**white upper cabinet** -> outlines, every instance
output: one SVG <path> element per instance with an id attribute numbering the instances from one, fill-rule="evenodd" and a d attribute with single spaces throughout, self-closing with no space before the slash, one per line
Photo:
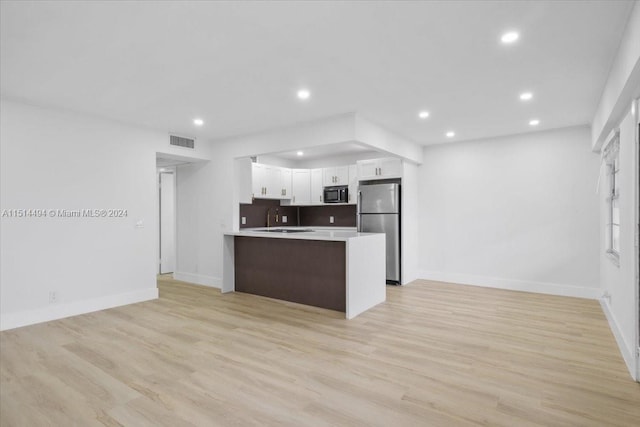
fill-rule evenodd
<path id="1" fill-rule="evenodd" d="M 402 178 L 402 160 L 398 158 L 382 158 L 380 159 L 375 159 L 359 161 L 357 162 L 358 170 L 358 177 L 359 181 L 366 180 L 392 178 Z"/>
<path id="2" fill-rule="evenodd" d="M 291 169 L 257 163 L 251 163 L 252 173 L 251 179 L 252 185 L 252 198 L 285 199 L 291 197 Z"/>
<path id="3" fill-rule="evenodd" d="M 319 204 L 323 203 L 323 169 L 310 169 L 311 179 L 311 191 L 310 189 L 311 197 L 311 204 Z"/>
<path id="4" fill-rule="evenodd" d="M 311 204 L 311 170 L 307 169 L 291 169 L 292 176 L 291 193 L 291 205 L 302 205 Z"/>
<path id="5" fill-rule="evenodd" d="M 356 204 L 356 200 L 358 181 L 358 169 L 357 165 L 310 169 L 292 169 L 252 162 L 248 159 L 241 159 L 236 161 L 236 186 L 240 203 L 251 203 L 252 198 L 282 200 L 282 205 L 318 205 L 324 203 L 323 197 L 324 187 L 344 185 L 349 187 L 349 204 Z"/>
<path id="6" fill-rule="evenodd" d="M 378 164 L 378 159 L 368 160 L 358 161 L 357 164 L 358 172 L 358 176 L 360 180 L 373 179 L 377 178 Z"/>
<path id="7" fill-rule="evenodd" d="M 357 169 L 357 165 L 348 165 L 348 204 L 357 204 L 357 196 L 356 198 L 357 193 L 358 181 Z"/>
<path id="8" fill-rule="evenodd" d="M 329 186 L 348 185 L 349 179 L 349 166 L 341 166 L 337 167 L 324 168 L 323 172 L 323 183 L 324 187 Z"/>
<path id="9" fill-rule="evenodd" d="M 280 168 L 281 186 L 281 198 L 290 199 L 292 196 L 292 169 L 286 168 Z"/>
<path id="10" fill-rule="evenodd" d="M 256 163 L 252 163 L 251 168 L 252 197 L 257 198 L 262 198 L 266 196 L 266 165 Z"/>

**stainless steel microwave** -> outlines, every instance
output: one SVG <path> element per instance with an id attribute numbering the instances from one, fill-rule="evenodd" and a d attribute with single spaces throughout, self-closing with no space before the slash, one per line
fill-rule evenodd
<path id="1" fill-rule="evenodd" d="M 324 194 L 323 201 L 326 203 L 348 203 L 348 186 L 332 186 L 330 187 L 324 187 Z"/>

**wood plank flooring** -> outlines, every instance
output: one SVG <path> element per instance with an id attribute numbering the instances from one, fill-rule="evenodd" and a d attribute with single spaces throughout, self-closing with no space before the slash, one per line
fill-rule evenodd
<path id="1" fill-rule="evenodd" d="M 598 303 L 594 301 L 422 281 L 402 287 L 387 287 L 388 301 L 348 322 L 340 313 L 240 293 L 221 295 L 218 290 L 177 282 L 164 277 L 159 279 L 160 299 L 0 333 L 0 426 L 474 426 L 640 426 L 640 387 L 629 376 Z"/>

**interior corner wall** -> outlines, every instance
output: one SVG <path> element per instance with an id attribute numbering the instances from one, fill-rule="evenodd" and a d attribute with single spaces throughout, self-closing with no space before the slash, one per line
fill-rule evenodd
<path id="1" fill-rule="evenodd" d="M 5 213 L 0 220 L 0 329 L 7 329 L 150 299 L 157 298 L 156 276 L 158 263 L 158 214 L 156 178 L 156 151 L 164 151 L 182 155 L 182 150 L 169 147 L 167 134 L 60 110 L 37 107 L 2 99 L 0 109 L 0 210 Z M 60 210 L 73 211 L 83 209 L 126 209 L 125 217 L 61 217 Z M 47 216 L 26 216 L 20 213 L 24 209 L 43 209 Z M 210 154 L 205 143 L 192 156 L 204 158 Z M 137 221 L 142 221 L 143 227 L 136 227 Z"/>
<path id="2" fill-rule="evenodd" d="M 620 141 L 618 183 L 619 189 L 620 227 L 620 246 L 619 261 L 616 265 L 606 253 L 607 247 L 605 228 L 609 218 L 607 198 L 609 194 L 607 176 L 603 176 L 600 187 L 599 197 L 600 217 L 600 261 L 602 286 L 609 296 L 602 299 L 601 303 L 606 314 L 622 355 L 632 376 L 637 380 L 636 359 L 635 350 L 638 346 L 638 284 L 636 276 L 638 265 L 637 251 L 634 240 L 637 226 L 636 217 L 638 207 L 636 197 L 638 183 L 636 174 L 638 166 L 637 135 L 638 119 L 631 113 L 630 105 L 627 114 L 618 126 Z"/>
<path id="3" fill-rule="evenodd" d="M 420 167 L 406 160 L 403 164 L 403 171 L 401 195 L 402 199 L 401 203 L 402 207 L 401 216 L 401 258 L 402 262 L 401 271 L 401 280 L 402 284 L 407 284 L 419 277 L 419 241 L 420 237 L 419 233 L 420 227 L 419 184 L 418 180 Z"/>
<path id="4" fill-rule="evenodd" d="M 420 277 L 433 280 L 589 298 L 599 298 L 599 220 L 596 184 L 599 168 L 599 157 L 591 151 L 589 127 L 584 126 L 475 141 L 439 145 L 426 147 L 419 175 L 420 213 Z"/>

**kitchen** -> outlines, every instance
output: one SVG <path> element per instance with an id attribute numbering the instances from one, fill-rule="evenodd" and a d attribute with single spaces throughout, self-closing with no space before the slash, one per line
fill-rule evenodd
<path id="1" fill-rule="evenodd" d="M 246 175 L 238 181 L 252 184 L 240 189 L 246 203 L 240 203 L 240 231 L 225 233 L 225 246 L 223 292 L 240 291 L 347 312 L 346 317 L 350 319 L 385 300 L 384 283 L 401 284 L 401 199 L 402 159 L 392 158 L 360 160 L 357 164 L 310 169 L 288 168 L 254 162 L 250 158 L 235 161 L 236 176 Z M 338 261 L 330 262 L 331 252 L 315 252 L 302 242 L 324 240 L 344 241 L 344 249 L 338 249 Z M 243 254 L 247 249 L 238 248 L 265 243 L 256 237 L 270 239 L 272 245 Z M 279 253 L 283 243 L 292 244 L 290 239 L 303 240 L 295 243 L 297 250 Z M 333 268 L 335 264 L 343 265 L 334 277 L 327 277 L 324 272 Z M 248 261 L 257 259 L 261 253 L 270 258 L 257 263 Z M 304 263 L 318 266 L 300 270 L 299 266 Z M 290 270 L 299 271 L 291 278 Z M 317 285 L 312 284 L 316 278 L 321 279 Z M 285 263 L 278 264 L 278 259 L 286 259 Z M 302 157 L 304 152 L 296 151 L 297 156 Z M 335 287 L 334 292 L 328 292 L 331 286 Z M 276 203 L 264 203 L 270 200 Z"/>

